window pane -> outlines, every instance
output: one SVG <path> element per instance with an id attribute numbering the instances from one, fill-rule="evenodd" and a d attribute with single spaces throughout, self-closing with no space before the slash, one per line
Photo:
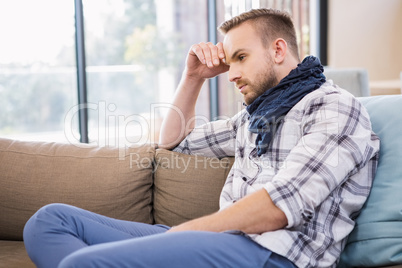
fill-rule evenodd
<path id="1" fill-rule="evenodd" d="M 183 70 L 185 57 L 190 45 L 207 40 L 207 0 L 180 1 L 176 0 L 116 0 L 112 1 L 104 0 L 93 1 L 89 0 L 84 1 L 85 35 L 87 63 L 88 93 L 88 100 L 92 106 L 89 112 L 89 135 L 90 141 L 104 145 L 121 145 L 158 140 L 159 126 L 163 116 L 163 109 L 158 108 L 171 102 Z M 209 104 L 207 87 L 200 97 L 200 101 L 197 107 L 198 113 L 208 117 Z"/>
<path id="2" fill-rule="evenodd" d="M 76 81 L 74 31 L 74 2 L 69 0 L 38 0 L 34 1 L 28 0 L 16 0 L 10 1 L 0 0 L 0 35 L 3 39 L 0 43 L 0 135 L 4 137 L 17 138 L 31 140 L 66 141 L 64 133 L 65 116 L 76 103 Z M 68 123 L 73 132 L 77 130 L 77 124 L 74 120 Z"/>

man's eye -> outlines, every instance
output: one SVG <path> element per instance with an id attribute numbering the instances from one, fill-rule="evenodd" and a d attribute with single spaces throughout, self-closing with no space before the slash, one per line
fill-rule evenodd
<path id="1" fill-rule="evenodd" d="M 239 58 L 240 61 L 244 60 L 245 56 L 244 55 L 240 55 Z"/>

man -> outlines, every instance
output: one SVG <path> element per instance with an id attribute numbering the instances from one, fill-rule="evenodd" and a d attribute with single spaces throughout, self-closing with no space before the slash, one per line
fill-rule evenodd
<path id="1" fill-rule="evenodd" d="M 348 235 L 353 228 L 355 219 L 368 195 L 376 168 L 380 140 L 372 131 L 367 113 L 355 98 L 330 82 L 326 82 L 318 59 L 309 56 L 300 63 L 294 28 L 289 15 L 278 11 L 262 9 L 244 13 L 222 24 L 220 30 L 225 36 L 223 44 L 202 43 L 192 46 L 187 57 L 185 70 L 173 103 L 183 113 L 169 112 L 162 127 L 160 147 L 186 153 L 220 157 L 235 156 L 235 161 L 221 194 L 219 211 L 174 227 L 158 226 L 119 221 L 66 205 L 50 205 L 43 208 L 30 219 L 24 230 L 24 238 L 29 255 L 39 267 L 143 267 L 335 267 Z M 207 79 L 228 71 L 230 81 L 234 82 L 244 98 L 247 108 L 229 120 L 217 121 L 194 128 L 194 108 L 202 85 Z"/>

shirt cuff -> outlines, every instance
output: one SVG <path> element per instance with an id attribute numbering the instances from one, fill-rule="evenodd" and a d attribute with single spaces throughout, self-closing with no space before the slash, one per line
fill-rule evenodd
<path id="1" fill-rule="evenodd" d="M 283 184 L 278 181 L 272 181 L 265 184 L 264 188 L 267 192 L 275 205 L 284 212 L 287 218 L 288 224 L 285 228 L 290 228 L 296 226 L 298 226 L 301 222 L 303 208 L 301 199 L 297 189 L 290 183 Z"/>

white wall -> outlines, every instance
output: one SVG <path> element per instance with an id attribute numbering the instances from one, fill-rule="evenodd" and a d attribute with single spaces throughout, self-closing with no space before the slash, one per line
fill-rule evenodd
<path id="1" fill-rule="evenodd" d="M 370 81 L 400 79 L 399 76 L 402 69 L 402 0 L 329 0 L 329 4 L 328 61 L 328 66 L 339 68 L 359 67 L 368 69 Z"/>

